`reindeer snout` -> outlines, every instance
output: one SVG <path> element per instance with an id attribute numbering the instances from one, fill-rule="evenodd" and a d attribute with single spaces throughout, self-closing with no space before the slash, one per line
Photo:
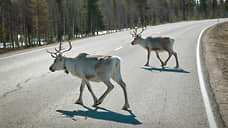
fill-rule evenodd
<path id="1" fill-rule="evenodd" d="M 52 67 L 51 65 L 49 68 L 50 71 L 54 72 L 55 71 Z"/>

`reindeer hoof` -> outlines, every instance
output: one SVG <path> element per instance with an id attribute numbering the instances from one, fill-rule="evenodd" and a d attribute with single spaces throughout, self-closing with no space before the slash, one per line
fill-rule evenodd
<path id="1" fill-rule="evenodd" d="M 149 66 L 149 64 L 145 64 L 144 66 Z"/>
<path id="2" fill-rule="evenodd" d="M 178 66 L 173 67 L 177 69 L 180 67 Z"/>
<path id="3" fill-rule="evenodd" d="M 77 104 L 83 105 L 83 102 L 80 100 L 78 100 L 74 103 Z"/>
<path id="4" fill-rule="evenodd" d="M 125 110 L 129 110 L 127 109 L 131 107 L 127 104 L 123 106 L 122 109 Z"/>
<path id="5" fill-rule="evenodd" d="M 97 101 L 91 106 L 96 107 L 101 104 L 101 102 Z"/>
<path id="6" fill-rule="evenodd" d="M 96 105 L 100 105 L 102 102 L 98 100 L 96 103 Z"/>
<path id="7" fill-rule="evenodd" d="M 167 63 L 162 62 L 161 65 L 163 67 L 167 65 Z"/>

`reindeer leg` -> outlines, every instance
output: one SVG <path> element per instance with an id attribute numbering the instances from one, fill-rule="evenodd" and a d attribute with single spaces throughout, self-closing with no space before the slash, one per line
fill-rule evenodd
<path id="1" fill-rule="evenodd" d="M 126 85 L 124 81 L 122 79 L 118 81 L 115 81 L 120 85 L 123 90 L 125 99 L 125 103 L 123 107 L 121 108 L 124 110 L 128 110 L 128 108 L 130 108 L 128 101 L 127 93 L 126 89 Z"/>
<path id="2" fill-rule="evenodd" d="M 161 66 L 164 67 L 166 65 L 161 59 L 159 55 L 158 51 L 155 51 L 157 57 L 161 63 Z"/>
<path id="3" fill-rule="evenodd" d="M 85 80 L 82 80 L 80 88 L 80 95 L 78 99 L 75 103 L 76 104 L 81 104 L 82 105 L 83 104 L 82 97 L 83 92 L 85 85 Z"/>
<path id="4" fill-rule="evenodd" d="M 122 89 L 124 94 L 125 102 L 124 106 L 121 108 L 124 110 L 128 110 L 128 108 L 130 108 L 128 101 L 127 93 L 126 86 L 125 82 L 123 81 L 121 76 L 120 69 L 120 67 L 113 76 L 114 77 L 112 77 L 114 81 L 115 81 L 120 85 Z"/>
<path id="5" fill-rule="evenodd" d="M 94 102 L 93 106 L 95 107 L 96 105 L 97 99 L 93 91 L 92 90 L 91 86 L 89 82 L 90 81 L 86 81 L 86 83 L 87 87 L 93 98 Z"/>
<path id="6" fill-rule="evenodd" d="M 169 52 L 168 51 L 169 56 L 164 63 L 165 66 L 171 57 L 173 55 Z"/>
<path id="7" fill-rule="evenodd" d="M 149 66 L 149 62 L 151 50 L 150 52 L 149 48 L 147 48 L 148 55 L 147 56 L 147 61 L 145 65 L 143 66 Z"/>
<path id="8" fill-rule="evenodd" d="M 179 64 L 177 56 L 177 53 L 175 52 L 173 52 L 174 57 L 175 55 L 176 63 L 176 67 L 174 68 L 179 68 Z"/>
<path id="9" fill-rule="evenodd" d="M 98 105 L 102 103 L 104 99 L 108 94 L 114 87 L 112 83 L 111 84 L 110 80 L 105 80 L 104 82 L 106 86 L 107 84 L 107 88 L 103 95 L 98 99 L 96 105 Z"/>

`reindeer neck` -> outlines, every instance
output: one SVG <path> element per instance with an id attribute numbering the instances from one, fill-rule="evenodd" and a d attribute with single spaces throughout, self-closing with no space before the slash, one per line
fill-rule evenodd
<path id="1" fill-rule="evenodd" d="M 74 64 L 73 64 L 75 60 L 72 59 L 74 58 L 63 57 L 64 66 L 63 64 L 64 68 L 66 74 L 67 72 L 67 74 L 73 70 L 74 68 Z"/>
<path id="2" fill-rule="evenodd" d="M 146 48 L 147 46 L 147 40 L 143 38 L 140 38 L 139 44 L 143 47 Z"/>

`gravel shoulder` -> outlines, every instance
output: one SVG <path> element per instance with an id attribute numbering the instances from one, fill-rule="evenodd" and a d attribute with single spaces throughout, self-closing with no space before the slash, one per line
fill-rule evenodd
<path id="1" fill-rule="evenodd" d="M 227 22 L 215 25 L 204 32 L 202 39 L 201 38 L 203 56 L 205 67 L 207 71 L 206 76 L 208 76 L 209 85 L 211 86 L 212 94 L 214 97 L 216 103 L 215 107 L 219 112 L 220 113 L 216 116 L 220 116 L 225 126 L 223 127 L 228 128 L 228 22 Z"/>

